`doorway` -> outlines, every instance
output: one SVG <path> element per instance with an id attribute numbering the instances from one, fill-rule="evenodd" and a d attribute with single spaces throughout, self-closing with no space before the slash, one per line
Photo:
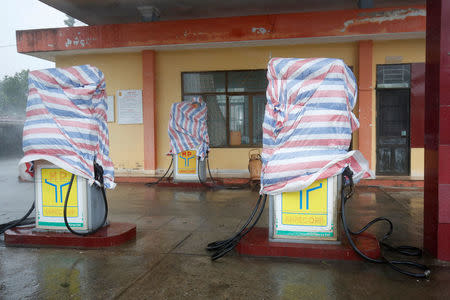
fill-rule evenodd
<path id="1" fill-rule="evenodd" d="M 410 89 L 377 89 L 377 121 L 376 170 L 377 175 L 401 175 L 406 176 L 410 174 Z"/>

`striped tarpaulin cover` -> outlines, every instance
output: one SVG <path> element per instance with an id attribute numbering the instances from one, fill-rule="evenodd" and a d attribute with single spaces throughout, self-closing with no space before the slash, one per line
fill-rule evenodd
<path id="1" fill-rule="evenodd" d="M 114 167 L 109 155 L 109 140 L 106 113 L 107 108 L 104 75 L 98 68 L 88 65 L 65 68 L 54 68 L 29 72 L 29 88 L 25 122 L 23 132 L 23 146 L 24 156 L 19 163 L 19 169 L 26 169 L 20 165 L 39 160 L 46 160 L 69 172 L 89 180 L 91 185 L 94 181 L 94 159 L 104 170 L 104 183 L 106 188 L 114 188 Z"/>
<path id="2" fill-rule="evenodd" d="M 355 76 L 341 59 L 319 58 L 302 59 L 290 58 L 274 58 L 269 61 L 267 75 L 268 81 L 267 94 L 267 101 L 263 126 L 263 145 L 262 158 L 263 164 L 261 178 L 261 193 L 273 194 L 303 190 L 317 180 L 326 178 L 340 174 L 347 165 L 353 170 L 355 182 L 373 175 L 369 169 L 369 164 L 358 150 L 348 152 L 352 132 L 359 127 L 359 123 L 352 111 L 356 102 L 357 90 Z"/>
<path id="3" fill-rule="evenodd" d="M 197 150 L 197 155 L 202 161 L 209 150 L 209 139 L 207 127 L 207 107 L 206 103 L 202 101 L 201 97 L 194 97 L 190 100 L 172 104 L 169 120 L 168 132 L 170 141 L 170 149 L 169 154 L 177 154 L 183 151 L 190 150 Z"/>

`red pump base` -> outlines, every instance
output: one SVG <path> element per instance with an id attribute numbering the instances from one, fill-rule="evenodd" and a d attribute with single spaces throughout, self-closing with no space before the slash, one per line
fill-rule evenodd
<path id="1" fill-rule="evenodd" d="M 253 228 L 247 235 L 242 238 L 240 242 L 236 247 L 237 252 L 243 255 L 265 257 L 278 257 L 301 258 L 326 259 L 335 260 L 363 260 L 351 247 L 347 240 L 345 233 L 341 234 L 341 244 L 312 244 L 296 243 L 270 242 L 268 239 L 268 228 Z M 364 233 L 354 238 L 355 243 L 358 248 L 369 257 L 376 258 L 380 257 L 380 248 L 376 237 L 370 234 Z"/>
<path id="2" fill-rule="evenodd" d="M 20 227 L 8 230 L 4 234 L 4 241 L 6 246 L 47 247 L 87 248 L 101 248 L 121 245 L 122 244 L 135 238 L 136 236 L 136 225 L 128 223 L 118 223 L 112 222 L 95 233 L 87 236 L 80 236 L 67 232 L 36 231 L 34 226 Z"/>

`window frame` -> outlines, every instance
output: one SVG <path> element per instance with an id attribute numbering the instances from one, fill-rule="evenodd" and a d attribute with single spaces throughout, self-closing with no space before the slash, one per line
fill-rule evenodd
<path id="1" fill-rule="evenodd" d="M 258 144 L 253 143 L 253 133 L 254 135 L 253 124 L 254 121 L 253 116 L 253 96 L 264 96 L 267 104 L 266 94 L 266 90 L 257 92 L 254 91 L 250 92 L 228 92 L 228 73 L 233 72 L 238 72 L 261 71 L 267 72 L 267 69 L 251 69 L 249 70 L 238 70 L 206 71 L 191 71 L 181 72 L 181 90 L 183 102 L 185 97 L 192 96 L 201 96 L 205 101 L 207 96 L 213 96 L 224 95 L 226 100 L 226 116 L 225 120 L 226 126 L 226 145 L 220 146 L 211 146 L 211 148 L 249 148 L 262 147 L 262 142 Z M 234 145 L 230 145 L 230 96 L 248 96 L 248 119 L 249 144 Z M 198 74 L 200 73 L 225 73 L 225 83 L 224 92 L 210 92 L 188 93 L 184 93 L 184 74 Z"/>

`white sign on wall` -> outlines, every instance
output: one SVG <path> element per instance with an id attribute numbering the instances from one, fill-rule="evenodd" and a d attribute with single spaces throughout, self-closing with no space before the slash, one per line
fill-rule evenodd
<path id="1" fill-rule="evenodd" d="M 118 122 L 118 124 L 143 124 L 142 94 L 142 90 L 118 90 L 117 93 Z"/>
<path id="2" fill-rule="evenodd" d="M 107 116 L 107 122 L 114 122 L 115 120 L 114 101 L 114 96 L 108 96 L 106 100 L 107 106 L 108 108 L 106 112 Z"/>

